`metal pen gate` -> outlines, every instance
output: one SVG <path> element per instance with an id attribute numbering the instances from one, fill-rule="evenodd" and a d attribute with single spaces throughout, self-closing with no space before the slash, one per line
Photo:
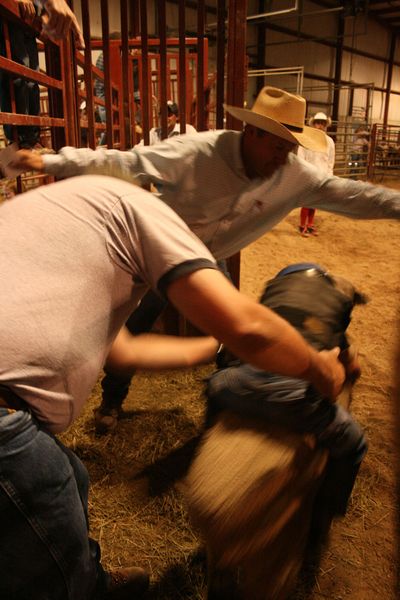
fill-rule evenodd
<path id="1" fill-rule="evenodd" d="M 85 45 L 84 51 L 77 50 L 72 35 L 57 43 L 45 39 L 38 26 L 25 23 L 19 16 L 17 5 L 13 0 L 0 0 L 0 99 L 5 92 L 11 99 L 11 110 L 0 112 L 0 125 L 12 125 L 14 140 L 18 138 L 17 126 L 35 125 L 41 128 L 41 142 L 55 151 L 66 145 L 96 148 L 102 140 L 109 148 L 128 149 L 138 142 L 136 93 L 140 97 L 141 129 L 140 135 L 146 145 L 149 141 L 149 132 L 154 123 L 162 127 L 163 136 L 167 135 L 167 100 L 172 99 L 179 104 L 181 131 L 185 130 L 186 123 L 193 123 L 197 129 L 218 128 L 241 129 L 243 124 L 229 115 L 224 118 L 223 103 L 243 106 L 246 75 L 246 30 L 247 0 L 216 0 L 211 10 L 215 27 L 212 34 L 206 34 L 206 16 L 211 8 L 202 0 L 195 3 L 178 0 L 171 2 L 177 9 L 177 30 L 173 37 L 168 35 L 166 0 L 103 0 L 98 1 L 75 0 L 74 7 L 80 15 Z M 10 22 L 26 30 L 35 31 L 40 58 L 40 69 L 33 69 L 14 61 L 8 28 Z M 18 111 L 14 96 L 15 82 L 18 78 L 23 82 L 32 82 L 40 87 L 41 107 L 38 114 Z M 50 182 L 52 178 L 41 177 L 36 174 L 27 174 L 11 182 L 12 193 L 24 191 L 33 185 Z M 115 40 L 110 31 L 110 8 L 114 11 L 119 10 L 120 36 Z M 240 258 L 237 254 L 229 260 L 229 268 L 234 282 L 239 285 Z M 186 33 L 188 10 L 195 14 L 195 31 L 188 37 Z M 101 21 L 101 35 L 94 36 L 92 23 Z M 96 66 L 96 57 L 101 51 L 103 55 L 103 70 Z M 103 98 L 94 93 L 96 82 L 103 86 Z M 213 61 L 210 60 L 209 45 L 213 44 Z M 8 142 L 3 135 L 0 146 Z M 93 13 L 100 9 L 98 16 Z"/>

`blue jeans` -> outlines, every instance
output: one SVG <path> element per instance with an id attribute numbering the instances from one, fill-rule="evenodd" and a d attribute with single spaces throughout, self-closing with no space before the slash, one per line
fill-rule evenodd
<path id="1" fill-rule="evenodd" d="M 317 394 L 305 381 L 264 372 L 247 364 L 242 364 L 217 371 L 209 378 L 207 389 L 208 402 L 211 403 L 211 412 L 227 409 L 247 417 L 262 419 L 271 424 L 283 427 L 298 433 L 309 433 L 315 435 L 318 445 L 327 449 L 334 459 L 346 458 L 353 464 L 359 464 L 366 453 L 367 445 L 362 429 L 347 411 L 339 405 L 331 402 Z"/>
<path id="2" fill-rule="evenodd" d="M 210 426 L 216 414 L 221 410 L 227 409 L 246 417 L 252 417 L 297 433 L 310 433 L 315 435 L 318 446 L 329 450 L 329 460 L 324 481 L 318 493 L 318 502 L 330 516 L 345 515 L 350 497 L 361 462 L 367 450 L 367 444 L 361 427 L 344 408 L 323 398 L 304 381 L 268 373 L 246 364 L 218 370 L 209 379 L 206 392 L 208 404 L 207 411 L 207 421 Z"/>
<path id="3" fill-rule="evenodd" d="M 7 408 L 0 408 L 0 597 L 9 600 L 92 600 L 103 597 L 106 587 L 107 576 L 100 565 L 100 551 L 97 543 L 88 538 L 87 503 L 89 482 L 87 470 L 75 454 L 64 446 L 55 438 L 42 430 L 36 420 L 26 411 L 9 412 Z"/>

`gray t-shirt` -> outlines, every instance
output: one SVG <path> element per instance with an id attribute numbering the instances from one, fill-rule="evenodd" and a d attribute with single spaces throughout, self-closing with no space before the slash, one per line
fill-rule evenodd
<path id="1" fill-rule="evenodd" d="M 18 197 L 0 206 L 1 272 L 0 299 L 0 384 L 7 386 L 27 402 L 37 417 L 54 433 L 66 429 L 79 413 L 97 378 L 114 338 L 149 286 L 155 289 L 199 268 L 215 268 L 215 262 L 210 253 L 171 209 L 151 194 L 126 182 L 103 176 L 84 176 L 41 187 Z"/>

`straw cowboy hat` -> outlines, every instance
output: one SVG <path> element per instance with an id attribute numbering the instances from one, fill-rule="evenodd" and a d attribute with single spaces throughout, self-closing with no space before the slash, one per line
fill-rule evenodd
<path id="1" fill-rule="evenodd" d="M 309 122 L 310 127 L 313 127 L 315 121 L 325 121 L 327 125 L 327 127 L 330 127 L 331 123 L 332 123 L 331 118 L 326 115 L 325 113 L 321 112 L 317 112 L 314 116 L 310 117 Z"/>
<path id="2" fill-rule="evenodd" d="M 266 86 L 259 93 L 251 110 L 232 106 L 224 105 L 225 110 L 237 119 L 247 123 L 293 143 L 301 145 L 308 149 L 323 152 L 327 150 L 326 137 L 323 132 L 305 125 L 306 102 L 304 98 L 274 87 Z"/>

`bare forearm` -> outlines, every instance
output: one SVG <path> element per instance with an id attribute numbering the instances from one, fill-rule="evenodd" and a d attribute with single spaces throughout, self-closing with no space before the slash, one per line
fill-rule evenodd
<path id="1" fill-rule="evenodd" d="M 307 380 L 327 395 L 334 395 L 326 382 L 334 377 L 328 352 L 317 353 L 289 323 L 268 309 L 258 304 L 254 306 L 251 302 L 240 316 L 243 323 L 248 323 L 249 330 L 243 334 L 239 325 L 238 330 L 228 330 L 226 337 L 223 340 L 223 332 L 219 332 L 222 341 L 241 359 L 265 370 Z M 336 352 L 336 357 L 339 353 L 339 348 Z M 339 392 L 339 387 L 334 391 Z M 246 310 L 249 311 L 246 317 Z"/>
<path id="2" fill-rule="evenodd" d="M 173 282 L 168 289 L 168 296 L 181 312 L 203 331 L 219 339 L 236 355 L 244 361 L 265 370 L 285 375 L 302 378 L 310 382 L 322 393 L 332 398 L 339 393 L 344 377 L 344 371 L 337 359 L 338 351 L 317 353 L 289 323 L 268 309 L 241 294 L 218 272 L 205 269 Z"/>
<path id="3" fill-rule="evenodd" d="M 106 369 L 121 375 L 131 375 L 136 369 L 141 368 L 157 370 L 189 367 L 209 362 L 215 358 L 218 346 L 218 342 L 213 337 L 189 337 L 185 338 L 173 336 L 167 336 L 151 334 L 145 334 L 133 336 L 124 328 L 118 335 L 107 358 Z"/>

